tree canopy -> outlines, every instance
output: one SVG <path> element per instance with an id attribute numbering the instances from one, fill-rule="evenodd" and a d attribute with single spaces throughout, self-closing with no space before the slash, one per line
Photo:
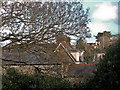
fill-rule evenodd
<path id="1" fill-rule="evenodd" d="M 64 35 L 68 36 L 73 35 L 77 37 L 81 36 L 81 37 L 85 38 L 86 37 L 90 37 L 90 30 L 88 26 L 87 26 L 90 20 L 88 16 L 89 16 L 89 9 L 84 10 L 82 4 L 79 2 L 44 2 L 46 3 L 38 2 L 12 2 L 10 3 L 6 2 L 2 2 L 2 9 L 1 7 L 2 12 L 0 16 L 2 17 L 2 22 L 1 33 L 2 31 L 1 38 L 2 36 L 2 41 L 9 40 L 12 42 L 10 43 L 21 44 L 25 44 L 38 43 L 36 44 L 43 43 L 48 43 L 55 42 L 56 40 L 56 36 L 61 34 Z M 9 30 L 9 33 L 5 33 L 5 30 Z"/>
<path id="2" fill-rule="evenodd" d="M 85 47 L 85 43 L 82 39 L 81 37 L 77 42 L 76 48 L 79 49 L 83 49 L 84 51 Z"/>

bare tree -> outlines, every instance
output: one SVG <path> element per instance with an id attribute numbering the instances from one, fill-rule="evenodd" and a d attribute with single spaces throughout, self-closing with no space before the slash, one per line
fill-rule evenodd
<path id="1" fill-rule="evenodd" d="M 46 3 L 38 2 L 13 2 L 9 4 L 7 3 L 9 2 L 3 2 L 2 5 L 2 10 L 5 12 L 1 13 L 2 21 L 2 25 L 1 30 L 4 31 L 6 27 L 7 28 L 11 31 L 10 32 L 9 34 L 4 34 L 4 33 L 1 35 L 2 39 L 2 41 L 9 40 L 11 40 L 11 43 L 19 44 L 23 44 L 38 43 L 36 44 L 42 43 L 46 43 L 55 42 L 57 34 L 58 35 L 63 35 L 70 36 L 72 35 L 77 37 L 81 37 L 85 38 L 86 37 L 90 37 L 90 31 L 88 26 L 87 26 L 90 20 L 88 16 L 89 9 L 83 10 L 82 4 L 79 2 L 44 2 Z"/>

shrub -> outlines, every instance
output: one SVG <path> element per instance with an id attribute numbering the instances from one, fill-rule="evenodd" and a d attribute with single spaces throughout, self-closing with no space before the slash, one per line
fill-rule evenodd
<path id="1" fill-rule="evenodd" d="M 11 68 L 7 70 L 7 74 L 5 75 L 3 75 L 2 90 L 21 90 L 30 89 L 45 88 L 69 88 L 71 87 L 70 83 L 66 81 L 61 79 L 61 78 L 49 76 L 47 75 L 41 75 L 40 73 L 36 73 L 33 75 L 31 75 L 23 74 L 12 68 Z"/>
<path id="2" fill-rule="evenodd" d="M 103 60 L 100 60 L 102 61 L 98 64 L 97 71 L 95 73 L 94 77 L 89 80 L 86 84 L 85 87 L 88 88 L 94 88 L 92 89 L 100 88 L 98 89 L 103 90 L 107 88 L 107 89 L 109 88 L 113 89 L 114 88 L 120 88 L 120 78 L 119 80 L 120 76 L 119 74 L 120 72 L 120 54 L 119 56 L 120 52 L 120 41 L 119 39 L 117 43 L 113 45 L 108 48 L 107 47 L 106 54 Z"/>

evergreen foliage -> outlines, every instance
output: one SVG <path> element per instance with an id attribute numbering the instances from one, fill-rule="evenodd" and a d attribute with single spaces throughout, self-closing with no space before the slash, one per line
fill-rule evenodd
<path id="1" fill-rule="evenodd" d="M 100 60 L 102 61 L 98 64 L 97 68 L 97 72 L 96 70 L 94 77 L 89 80 L 85 85 L 86 89 L 87 88 L 97 89 L 97 88 L 101 90 L 105 90 L 109 88 L 112 89 L 116 88 L 120 88 L 120 75 L 119 77 L 120 69 L 120 54 L 119 56 L 120 50 L 120 41 L 119 39 L 117 43 L 113 45 L 108 48 L 107 49 L 106 54 L 103 60 Z"/>
<path id="2" fill-rule="evenodd" d="M 21 73 L 16 70 L 12 68 L 11 68 L 7 70 L 7 74 L 5 75 L 3 75 L 2 90 L 9 90 L 7 89 L 12 90 L 20 90 L 33 89 L 44 88 L 42 89 L 51 88 L 69 88 L 71 87 L 70 83 L 66 81 L 61 79 L 61 78 L 49 76 L 47 75 L 43 75 L 39 73 L 36 73 L 32 75 L 29 75 Z"/>

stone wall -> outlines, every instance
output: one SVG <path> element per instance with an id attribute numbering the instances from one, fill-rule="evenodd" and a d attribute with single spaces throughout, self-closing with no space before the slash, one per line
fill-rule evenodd
<path id="1" fill-rule="evenodd" d="M 65 79 L 73 83 L 78 82 L 84 82 L 93 75 L 93 71 L 95 71 L 95 65 L 67 65 L 61 64 L 63 65 L 6 65 L 5 67 L 5 64 L 2 68 L 3 74 L 6 74 L 6 70 L 9 68 L 14 68 L 23 73 L 28 74 L 34 74 L 36 71 L 42 73 L 43 75 L 43 73 L 48 75 L 57 76 Z"/>
<path id="2" fill-rule="evenodd" d="M 56 75 L 60 76 L 61 69 L 61 65 L 6 65 L 2 66 L 2 73 L 5 74 L 6 74 L 6 70 L 9 68 L 14 68 L 23 73 L 28 74 L 34 74 L 36 72 L 44 73 L 52 75 Z"/>

